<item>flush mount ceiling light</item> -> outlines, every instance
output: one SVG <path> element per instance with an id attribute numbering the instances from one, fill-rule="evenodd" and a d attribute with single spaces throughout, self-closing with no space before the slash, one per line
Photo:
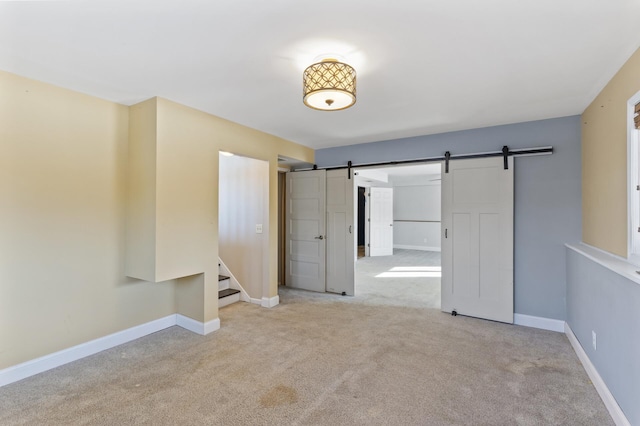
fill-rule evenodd
<path id="1" fill-rule="evenodd" d="M 319 110 L 332 111 L 346 109 L 353 105 L 356 101 L 356 73 L 354 68 L 347 64 L 330 58 L 311 65 L 305 69 L 303 76 L 303 101 L 308 107 Z"/>

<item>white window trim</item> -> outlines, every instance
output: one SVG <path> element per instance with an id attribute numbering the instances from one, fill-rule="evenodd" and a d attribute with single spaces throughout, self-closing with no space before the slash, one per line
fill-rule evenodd
<path id="1" fill-rule="evenodd" d="M 639 150 L 640 138 L 639 136 L 640 130 L 635 129 L 634 120 L 634 113 L 635 105 L 640 102 L 640 91 L 630 98 L 627 104 L 627 144 L 628 204 L 628 261 L 636 265 L 640 265 L 640 232 L 637 231 L 640 227 L 640 192 L 636 188 L 640 183 L 639 168 L 640 170 L 640 148 Z"/>

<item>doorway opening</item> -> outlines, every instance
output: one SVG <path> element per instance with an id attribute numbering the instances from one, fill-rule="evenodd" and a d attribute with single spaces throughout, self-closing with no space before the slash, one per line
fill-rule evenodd
<path id="1" fill-rule="evenodd" d="M 358 186 L 357 195 L 357 205 L 356 209 L 357 221 L 357 245 L 356 258 L 359 259 L 365 256 L 365 250 L 366 242 L 365 233 L 366 221 L 367 217 L 366 210 L 367 205 L 366 202 L 366 188 L 362 186 Z"/>
<path id="2" fill-rule="evenodd" d="M 231 286 L 237 285 L 247 299 L 260 301 L 268 293 L 269 279 L 269 162 L 241 156 L 219 153 L 219 172 L 218 249 L 221 266 L 225 271 L 224 275 L 231 275 Z"/>
<path id="3" fill-rule="evenodd" d="M 364 168 L 355 170 L 354 181 L 357 191 L 356 214 L 358 233 L 355 261 L 355 294 L 377 304 L 387 304 L 407 306 L 416 306 L 440 309 L 441 303 L 441 167 L 440 162 L 369 169 Z M 390 204 L 392 213 L 390 219 L 383 212 L 388 209 L 389 197 L 376 196 L 377 187 L 392 193 Z"/>
<path id="4" fill-rule="evenodd" d="M 397 165 L 376 169 L 372 167 L 315 169 L 287 175 L 287 212 L 291 230 L 288 235 L 287 286 L 290 281 L 294 288 L 323 293 L 327 292 L 358 297 L 366 302 L 367 286 L 370 294 L 380 298 L 386 293 L 392 299 L 402 295 L 414 302 L 426 296 L 432 308 L 452 313 L 513 323 L 513 157 L 508 157 L 505 146 L 503 159 L 489 154 L 447 163 L 447 173 L 441 173 L 442 163 L 428 162 L 422 165 Z M 358 259 L 356 234 L 353 229 L 358 221 L 358 187 L 365 188 L 365 240 L 365 256 Z M 380 260 L 390 260 L 392 264 L 382 265 L 383 270 L 363 274 L 366 260 L 380 267 Z M 411 260 L 401 264 L 400 257 Z M 431 252 L 431 257 L 419 252 Z"/>

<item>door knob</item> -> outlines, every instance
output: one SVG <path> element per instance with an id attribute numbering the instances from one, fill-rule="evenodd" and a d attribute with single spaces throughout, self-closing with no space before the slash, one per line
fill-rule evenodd
<path id="1" fill-rule="evenodd" d="M 322 235 L 320 236 L 313 237 L 316 239 L 323 240 L 324 237 Z"/>

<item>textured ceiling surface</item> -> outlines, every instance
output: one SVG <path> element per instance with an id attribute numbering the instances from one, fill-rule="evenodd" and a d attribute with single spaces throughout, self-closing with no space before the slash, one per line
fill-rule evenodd
<path id="1" fill-rule="evenodd" d="M 0 69 L 125 104 L 132 104 L 157 95 L 316 149 L 322 148 L 580 114 L 640 44 L 640 33 L 637 29 L 640 0 L 541 0 L 533 2 L 506 0 L 420 0 L 371 1 L 353 0 L 325 0 L 313 3 L 296 0 L 126 1 L 0 1 Z M 357 102 L 351 109 L 325 113 L 307 108 L 302 104 L 302 72 L 317 56 L 333 54 L 357 68 Z"/>

